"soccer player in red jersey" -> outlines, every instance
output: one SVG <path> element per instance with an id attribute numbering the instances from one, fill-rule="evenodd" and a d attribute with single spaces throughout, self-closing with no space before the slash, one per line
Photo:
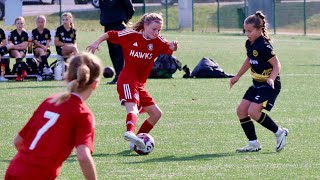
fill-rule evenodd
<path id="1" fill-rule="evenodd" d="M 95 164 L 91 155 L 94 148 L 94 132 L 95 120 L 93 114 L 85 102 L 96 88 L 100 80 L 101 66 L 100 59 L 93 55 L 88 53 L 84 53 L 71 57 L 68 61 L 68 69 L 65 76 L 65 80 L 67 83 L 67 92 L 50 96 L 41 103 L 27 123 L 18 134 L 13 142 L 18 151 L 6 171 L 5 180 L 20 180 L 24 179 L 41 180 L 39 179 L 53 180 L 57 177 L 60 171 L 62 164 L 68 157 L 75 146 L 76 148 L 77 157 L 84 176 L 87 179 L 93 180 L 97 179 Z"/>
<path id="2" fill-rule="evenodd" d="M 137 117 L 139 113 L 139 107 L 141 107 L 149 116 L 144 122 L 137 133 L 149 133 L 151 130 L 161 117 L 162 113 L 160 109 L 156 104 L 154 100 L 145 88 L 146 81 L 154 63 L 156 57 L 161 54 L 167 54 L 171 55 L 173 51 L 177 50 L 178 43 L 175 41 L 169 42 L 160 35 L 163 23 L 163 19 L 161 15 L 156 13 L 145 13 L 130 29 L 119 31 L 109 31 L 100 36 L 97 40 L 87 47 L 87 50 L 93 53 L 97 50 L 101 42 L 107 40 L 115 44 L 118 44 L 122 46 L 125 61 L 125 65 L 119 76 L 117 84 L 117 91 L 118 91 L 121 104 L 125 106 L 127 112 L 126 119 L 126 124 L 127 130 L 124 134 L 124 139 L 130 141 L 130 148 L 132 151 L 133 144 L 137 145 L 140 149 L 144 149 L 145 145 L 143 141 L 137 137 L 134 133 L 136 125 Z"/>

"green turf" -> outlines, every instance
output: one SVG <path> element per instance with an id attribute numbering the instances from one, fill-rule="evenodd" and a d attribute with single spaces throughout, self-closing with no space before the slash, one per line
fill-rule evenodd
<path id="1" fill-rule="evenodd" d="M 94 112 L 96 119 L 96 133 L 94 157 L 100 179 L 254 179 L 320 179 L 320 167 L 318 153 L 320 148 L 318 136 L 320 123 L 319 114 L 320 102 L 318 92 L 318 83 L 320 75 L 319 49 L 320 45 L 319 37 L 287 36 L 278 36 L 272 36 L 275 50 L 282 64 L 282 89 L 275 106 L 269 114 L 279 124 L 289 129 L 288 143 L 284 151 L 275 153 L 275 138 L 272 133 L 256 124 L 257 134 L 262 147 L 261 151 L 257 153 L 235 153 L 235 149 L 246 144 L 246 140 L 236 116 L 235 109 L 245 91 L 251 84 L 251 78 L 248 73 L 243 76 L 233 89 L 229 89 L 228 79 L 182 79 L 183 73 L 178 71 L 172 79 L 152 79 L 148 80 L 147 88 L 165 114 L 150 134 L 155 138 L 156 145 L 154 151 L 149 156 L 139 156 L 128 151 L 129 145 L 122 137 L 125 127 L 125 109 L 119 105 L 116 87 L 104 84 L 108 79 L 103 79 L 101 84 L 93 95 L 87 102 Z M 15 135 L 31 115 L 36 106 L 46 97 L 55 92 L 63 91 L 63 81 L 49 81 L 37 82 L 31 79 L 25 82 L 16 82 L 0 83 L 0 126 L 1 130 L 0 139 L 0 178 L 4 175 L 7 165 L 15 153 L 12 142 Z M 180 43 L 179 49 L 175 54 L 182 63 L 194 68 L 199 60 L 204 56 L 214 58 L 226 72 L 233 74 L 237 72 L 246 56 L 244 45 L 246 37 L 235 34 L 163 33 L 168 40 L 177 39 Z M 78 163 L 74 154 L 64 164 L 59 179 L 83 179 Z M 84 50 L 85 46 L 101 33 L 95 32 L 79 32 L 79 50 Z M 111 64 L 107 54 L 107 47 L 104 43 L 97 55 L 102 58 L 105 65 Z M 139 127 L 147 115 L 141 115 L 138 121 Z"/>

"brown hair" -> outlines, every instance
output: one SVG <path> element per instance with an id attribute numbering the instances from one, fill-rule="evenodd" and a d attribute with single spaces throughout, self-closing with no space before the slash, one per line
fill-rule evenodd
<path id="1" fill-rule="evenodd" d="M 66 12 L 61 15 L 64 16 L 70 18 L 71 23 L 70 24 L 71 27 L 74 28 L 73 19 L 74 19 L 72 14 L 70 12 Z"/>
<path id="2" fill-rule="evenodd" d="M 265 18 L 265 15 L 260 11 L 256 11 L 256 13 L 247 17 L 244 21 L 245 24 L 253 24 L 254 26 L 254 28 L 260 29 L 260 28 L 262 29 L 262 33 L 265 38 L 270 41 L 271 39 L 268 34 L 267 29 L 267 22 Z"/>
<path id="3" fill-rule="evenodd" d="M 67 71 L 64 76 L 67 83 L 67 92 L 60 94 L 54 98 L 49 102 L 54 103 L 57 105 L 60 104 L 65 101 L 70 97 L 72 92 L 82 92 L 88 89 L 93 82 L 99 79 L 102 71 L 101 60 L 96 56 L 90 53 L 86 53 L 84 52 L 77 55 L 73 56 L 68 59 L 66 64 L 67 66 Z"/>
<path id="4" fill-rule="evenodd" d="M 144 30 L 144 24 L 146 23 L 148 25 L 152 23 L 152 22 L 156 22 L 161 24 L 163 23 L 163 19 L 161 15 L 162 14 L 154 13 L 145 13 L 137 22 L 133 24 L 131 28 L 134 30 L 139 32 Z"/>

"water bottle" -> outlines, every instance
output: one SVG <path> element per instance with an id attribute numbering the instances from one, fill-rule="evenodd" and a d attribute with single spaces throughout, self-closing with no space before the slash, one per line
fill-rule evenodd
<path id="1" fill-rule="evenodd" d="M 54 69 L 54 79 L 57 80 L 62 80 L 62 70 L 63 70 L 61 65 L 64 64 L 59 61 L 57 61 L 57 62 Z"/>

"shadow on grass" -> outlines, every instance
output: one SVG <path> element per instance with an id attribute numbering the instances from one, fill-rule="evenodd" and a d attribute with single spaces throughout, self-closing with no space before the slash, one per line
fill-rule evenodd
<path id="1" fill-rule="evenodd" d="M 219 158 L 233 156 L 238 156 L 249 155 L 250 153 L 238 153 L 235 152 L 231 153 L 225 153 L 207 154 L 200 154 L 191 156 L 177 157 L 173 155 L 163 157 L 159 158 L 148 159 L 143 161 L 137 162 L 128 162 L 128 164 L 135 164 L 144 163 L 163 162 L 170 162 L 189 161 L 206 160 L 210 160 L 215 158 Z M 250 154 L 256 155 L 259 154 L 272 154 L 276 152 L 262 152 L 264 153 L 259 152 L 255 152 Z"/>

